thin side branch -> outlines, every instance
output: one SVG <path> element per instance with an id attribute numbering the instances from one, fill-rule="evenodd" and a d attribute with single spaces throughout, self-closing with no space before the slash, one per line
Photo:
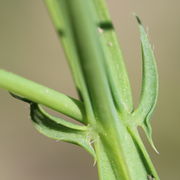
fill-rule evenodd
<path id="1" fill-rule="evenodd" d="M 0 69 L 0 87 L 5 89 L 19 96 L 23 97 L 39 104 L 45 105 L 46 106 L 52 109 L 71 117 L 81 122 L 83 122 L 83 115 L 84 117 L 83 110 L 83 104 L 79 101 L 70 97 L 67 96 L 54 90 L 21 77 L 15 74 L 8 72 L 4 70 Z"/>

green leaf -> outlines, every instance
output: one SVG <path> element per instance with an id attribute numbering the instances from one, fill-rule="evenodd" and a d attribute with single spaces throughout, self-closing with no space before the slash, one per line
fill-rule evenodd
<path id="1" fill-rule="evenodd" d="M 150 43 L 149 42 L 148 37 L 140 20 L 139 17 L 135 16 L 139 24 L 140 35 L 142 51 L 143 67 L 143 74 L 142 85 L 140 102 L 138 107 L 134 112 L 133 114 L 137 120 L 137 124 L 141 126 L 144 130 L 151 144 L 156 151 L 157 151 L 154 146 L 152 139 L 152 131 L 150 123 L 150 118 L 154 110 L 156 104 L 158 92 L 158 75 L 157 71 L 156 62 L 152 48 Z"/>
<path id="2" fill-rule="evenodd" d="M 41 106 L 37 104 L 37 108 L 36 109 L 37 113 L 40 113 L 44 115 L 45 118 L 45 116 L 49 119 L 50 119 L 56 123 L 63 126 L 71 129 L 83 131 L 87 131 L 88 129 L 86 126 L 82 125 L 78 125 L 67 121 L 62 119 L 63 118 L 58 118 L 51 115 L 46 112 Z"/>
<path id="3" fill-rule="evenodd" d="M 66 122 L 63 120 L 59 118 L 55 118 L 49 115 L 42 110 L 37 104 L 33 103 L 30 106 L 30 114 L 32 119 L 34 123 L 35 128 L 41 133 L 46 136 L 50 137 L 50 138 L 63 141 L 72 143 L 78 145 L 82 147 L 94 156 L 94 150 L 92 146 L 91 146 L 89 134 L 86 128 L 78 126 L 79 125 L 72 125 L 72 123 Z"/>
<path id="4" fill-rule="evenodd" d="M 93 138 L 89 128 L 87 126 L 75 124 L 62 119 L 63 118 L 58 118 L 51 115 L 44 111 L 42 107 L 36 103 L 33 102 L 25 98 L 17 96 L 17 95 L 11 93 L 12 96 L 18 99 L 28 103 L 30 104 L 30 115 L 35 127 L 39 132 L 48 137 L 54 139 L 72 143 L 78 145 L 82 147 L 95 157 L 95 155 L 93 147 L 91 146 L 91 142 Z"/>

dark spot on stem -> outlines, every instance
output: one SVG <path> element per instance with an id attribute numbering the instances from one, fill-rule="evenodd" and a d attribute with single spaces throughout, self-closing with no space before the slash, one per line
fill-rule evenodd
<path id="1" fill-rule="evenodd" d="M 60 37 L 64 36 L 65 33 L 63 33 L 65 32 L 60 29 L 58 29 L 57 32 Z"/>
<path id="2" fill-rule="evenodd" d="M 99 27 L 104 30 L 108 30 L 106 31 L 114 29 L 112 22 L 108 21 L 104 21 L 106 22 L 101 22 L 98 24 L 98 28 Z"/>

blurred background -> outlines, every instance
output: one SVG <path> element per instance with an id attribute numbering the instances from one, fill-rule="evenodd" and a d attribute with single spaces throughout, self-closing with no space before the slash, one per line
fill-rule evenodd
<path id="1" fill-rule="evenodd" d="M 132 15 L 134 12 L 140 16 L 148 30 L 150 39 L 154 46 L 158 67 L 160 79 L 160 90 L 158 102 L 156 110 L 152 119 L 153 133 L 154 141 L 161 155 L 156 155 L 144 139 L 150 154 L 162 180 L 179 180 L 180 174 L 180 155 L 179 106 L 180 98 L 179 94 L 180 90 L 179 78 L 180 54 L 180 0 L 136 0 L 121 0 L 117 1 L 107 0 L 108 4 L 124 55 L 132 86 L 135 104 L 137 104 L 140 90 L 141 72 L 141 56 L 140 49 L 139 34 L 136 21 Z M 93 159 L 82 149 L 74 145 L 55 141 L 47 138 L 37 132 L 33 127 L 29 117 L 29 112 L 28 105 L 24 103 L 11 98 L 6 91 L 0 89 L 0 179 L 7 180 L 93 180 L 97 180 L 97 172 L 95 167 L 93 167 Z M 77 97 L 70 72 L 67 64 L 60 44 L 42 0 L 0 0 L 0 68 L 8 70 L 72 96 Z"/>

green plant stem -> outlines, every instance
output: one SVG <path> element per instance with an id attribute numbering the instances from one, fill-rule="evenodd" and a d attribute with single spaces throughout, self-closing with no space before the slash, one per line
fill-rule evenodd
<path id="1" fill-rule="evenodd" d="M 69 142 L 82 146 L 96 158 L 100 180 L 160 180 L 138 133 L 137 126 L 143 127 L 152 145 L 151 132 L 151 128 L 149 122 L 149 118 L 154 108 L 157 97 L 157 73 L 154 56 L 149 43 L 147 36 L 139 19 L 138 19 L 141 35 L 141 41 L 143 53 L 143 77 L 142 96 L 137 110 L 133 110 L 133 105 L 130 85 L 122 56 L 109 15 L 103 0 L 45 0 L 50 13 L 59 36 L 61 40 L 72 71 L 73 76 L 81 101 L 76 100 L 56 91 L 38 84 L 14 74 L 0 69 L 0 86 L 16 95 L 18 99 L 22 99 L 21 97 L 28 99 L 31 106 L 31 116 L 37 129 L 46 136 L 56 139 L 60 139 Z M 87 125 L 83 127 L 76 126 L 61 119 L 60 120 L 49 115 L 44 111 L 39 108 L 39 103 L 73 118 Z M 149 94 L 150 87 L 154 90 Z M 92 147 L 91 141 L 94 142 Z"/>
<path id="2" fill-rule="evenodd" d="M 80 60 L 79 53 L 78 53 L 75 39 L 72 24 L 70 20 L 70 17 L 68 8 L 67 1 L 61 0 L 45 0 L 46 6 L 48 7 L 49 13 L 51 17 L 57 32 L 60 38 L 62 44 L 65 51 L 65 54 L 69 63 L 73 76 L 74 81 L 78 92 L 80 97 L 84 102 L 86 118 L 85 117 L 86 124 L 88 120 L 89 119 L 94 119 L 94 116 L 87 87 L 80 64 Z"/>
<path id="3" fill-rule="evenodd" d="M 114 98 L 115 104 L 119 112 L 123 113 L 122 109 L 126 109 L 126 111 L 131 112 L 133 111 L 133 104 L 132 100 L 131 89 L 128 77 L 124 63 L 122 54 L 116 34 L 109 14 L 106 5 L 103 0 L 93 0 L 97 15 L 96 20 L 98 27 L 99 35 L 101 42 L 101 46 L 103 50 L 105 57 L 104 61 L 105 61 L 108 78 L 112 89 L 112 94 Z"/>
<path id="4" fill-rule="evenodd" d="M 147 180 L 149 176 L 155 177 L 156 180 L 158 180 L 157 174 L 147 154 L 145 149 L 140 142 L 136 140 L 137 136 L 135 132 L 136 126 L 129 127 L 126 125 L 126 121 L 137 121 L 131 117 L 132 106 L 131 97 L 129 90 L 128 80 L 124 80 L 123 84 L 125 84 L 120 94 L 125 98 L 127 97 L 125 106 L 121 104 L 123 100 L 122 97 L 116 102 L 111 92 L 113 83 L 116 90 L 119 88 L 114 83 L 117 79 L 112 82 L 113 74 L 110 77 L 112 83 L 110 85 L 106 69 L 108 64 L 113 65 L 105 59 L 110 57 L 109 61 L 112 61 L 111 56 L 106 54 L 106 48 L 102 48 L 106 43 L 102 44 L 102 39 L 98 33 L 99 24 L 98 24 L 94 1 L 74 0 L 57 0 L 53 1 L 47 0 L 47 4 L 53 16 L 56 28 L 61 29 L 64 34 L 60 38 L 68 40 L 70 37 L 75 45 L 74 50 L 78 57 L 79 69 L 83 75 L 84 82 L 87 89 L 91 107 L 92 107 L 94 116 L 90 116 L 93 118 L 88 118 L 88 123 L 91 127 L 96 135 L 94 139 L 95 152 L 96 152 L 99 175 L 101 180 Z M 63 5 L 67 12 L 62 13 L 64 20 L 70 23 L 64 29 L 64 23 L 62 18 L 58 20 L 60 17 L 58 6 Z M 124 64 L 122 62 L 118 64 L 122 73 L 126 79 Z M 66 34 L 66 29 L 68 26 L 72 30 L 71 34 Z M 66 51 L 72 47 L 71 42 L 66 46 L 64 46 Z M 113 37 L 109 35 L 105 37 L 107 42 Z M 118 103 L 120 112 L 115 108 Z M 99 5 L 103 5 L 104 1 L 99 1 Z M 57 2 L 56 6 L 52 6 L 53 2 Z M 114 73 L 113 72 L 114 64 L 110 73 Z M 88 112 L 86 106 L 84 111 Z M 124 109 L 129 110 L 128 114 Z M 86 104 L 86 99 L 82 99 Z M 83 91 L 80 87 L 79 91 Z"/>
<path id="5" fill-rule="evenodd" d="M 83 106 L 81 102 L 65 95 L 54 90 L 38 84 L 32 81 L 26 79 L 14 74 L 0 69 L 0 87 L 5 89 L 11 92 L 28 99 L 32 101 L 46 106 L 71 117 L 82 122 L 83 122 Z"/>

